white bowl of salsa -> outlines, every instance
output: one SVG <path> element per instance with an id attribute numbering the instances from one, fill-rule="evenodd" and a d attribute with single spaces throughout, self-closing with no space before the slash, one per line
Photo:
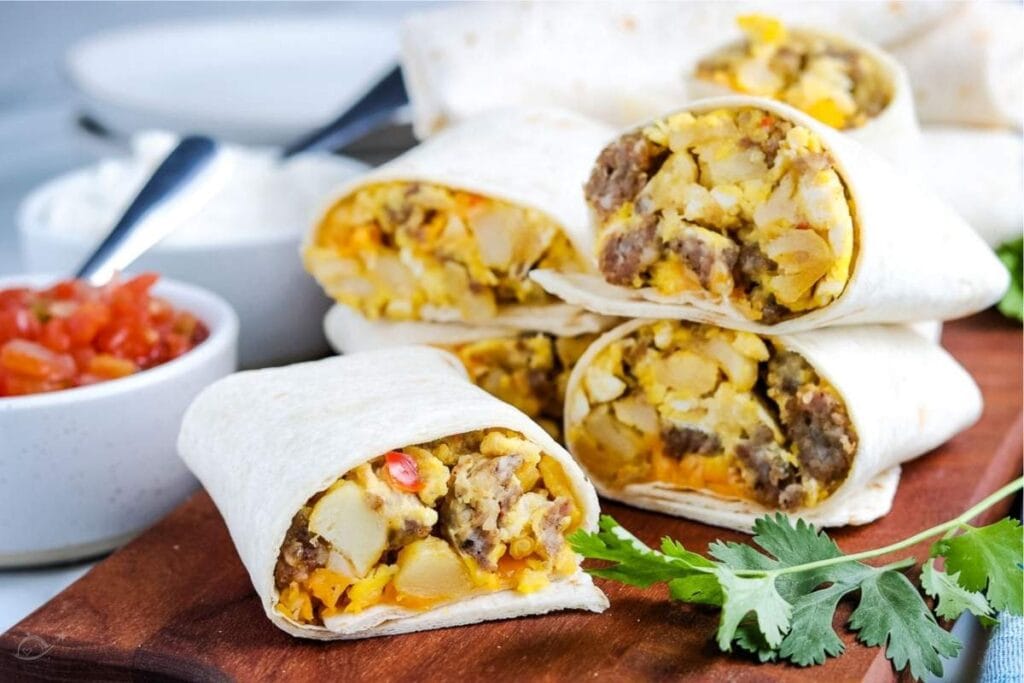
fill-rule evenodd
<path id="1" fill-rule="evenodd" d="M 0 395 L 0 567 L 32 566 L 98 555 L 117 547 L 168 513 L 198 486 L 176 454 L 176 438 L 181 417 L 194 396 L 208 384 L 235 371 L 239 322 L 232 308 L 218 296 L 198 287 L 162 278 L 152 288 L 152 294 L 178 311 L 186 311 L 203 324 L 202 340 L 173 358 L 147 368 L 144 360 L 131 375 L 106 379 L 88 371 L 114 376 L 125 370 L 108 357 L 103 363 L 76 357 L 76 376 L 59 380 L 64 388 L 18 396 Z M 52 275 L 19 275 L 0 278 L 0 292 L 14 288 L 44 289 L 61 279 Z M 9 328 L 5 339 L 0 342 L 0 368 L 11 333 Z M 111 349 L 115 333 L 102 342 Z M 15 386 L 27 390 L 20 378 Z M 37 327 L 27 336 L 40 335 Z"/>
<path id="2" fill-rule="evenodd" d="M 299 254 L 300 242 L 333 188 L 364 171 L 366 167 L 353 159 L 315 154 L 302 155 L 280 164 L 269 149 L 222 144 L 220 151 L 227 178 L 215 196 L 194 216 L 140 258 L 134 269 L 153 271 L 210 289 L 231 303 L 241 320 L 240 365 L 250 368 L 314 359 L 331 353 L 322 332 L 322 320 L 332 302 L 304 269 Z M 91 253 L 177 140 L 167 133 L 152 132 L 135 136 L 130 156 L 109 158 L 47 181 L 24 198 L 16 217 L 22 261 L 27 270 L 43 272 L 73 271 Z"/>

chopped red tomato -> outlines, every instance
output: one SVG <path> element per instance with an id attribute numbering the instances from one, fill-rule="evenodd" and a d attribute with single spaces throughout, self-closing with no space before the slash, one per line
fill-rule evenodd
<path id="1" fill-rule="evenodd" d="M 125 280 L 116 280 L 99 288 L 78 280 L 64 280 L 44 289 L 13 288 L 0 291 L 0 397 L 52 391 L 124 377 L 171 360 L 192 349 L 209 335 L 206 326 L 192 314 L 177 309 L 149 292 L 160 276 L 148 273 Z"/>
<path id="2" fill-rule="evenodd" d="M 417 492 L 423 489 L 424 483 L 420 477 L 416 461 L 407 454 L 395 451 L 385 454 L 386 471 L 391 484 L 397 489 L 408 492 Z"/>

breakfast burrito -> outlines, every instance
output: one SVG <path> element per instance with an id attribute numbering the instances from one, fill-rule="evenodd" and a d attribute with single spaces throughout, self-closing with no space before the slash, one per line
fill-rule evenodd
<path id="1" fill-rule="evenodd" d="M 473 3 L 414 12 L 403 20 L 401 30 L 402 71 L 409 92 L 414 132 L 423 139 L 449 126 L 494 108 L 537 103 L 565 107 L 615 126 L 630 126 L 694 98 L 686 75 L 734 29 L 737 15 L 768 12 L 784 21 L 852 35 L 889 49 L 906 44 L 956 13 L 958 2 L 887 0 L 847 2 L 779 2 L 775 0 L 718 1 L 714 2 Z"/>
<path id="2" fill-rule="evenodd" d="M 292 635 L 324 640 L 395 634 L 575 608 L 601 612 L 608 603 L 581 568 L 565 537 L 578 528 L 593 529 L 599 511 L 594 489 L 565 450 L 526 416 L 471 384 L 453 356 L 434 348 L 412 347 L 372 352 L 273 369 L 238 373 L 207 388 L 186 412 L 179 440 L 179 452 L 217 504 L 266 612 L 274 624 Z"/>
<path id="3" fill-rule="evenodd" d="M 370 319 L 503 322 L 556 301 L 528 276 L 534 268 L 550 268 L 568 272 L 583 272 L 590 268 L 592 240 L 586 207 L 578 189 L 594 156 L 611 135 L 609 129 L 573 114 L 549 109 L 525 109 L 494 112 L 456 126 L 342 188 L 316 223 L 303 249 L 305 265 L 330 296 Z M 548 319 L 572 307 L 563 307 L 542 313 Z"/>
<path id="4" fill-rule="evenodd" d="M 995 247 L 1020 235 L 1024 229 L 1024 142 L 1020 133 L 1001 129 L 935 126 L 922 128 L 923 167 L 929 170 L 927 178 L 932 187 L 963 217 L 990 246 Z"/>
<path id="5" fill-rule="evenodd" d="M 601 314 L 629 317 L 689 319 L 759 332 L 790 332 L 825 326 L 956 318 L 984 308 L 998 300 L 1007 286 L 1007 272 L 968 224 L 905 173 L 899 173 L 867 149 L 811 117 L 777 101 L 743 96 L 704 100 L 617 137 L 600 152 L 584 191 L 596 224 L 599 275 L 541 270 L 531 275 L 551 293 Z"/>
<path id="6" fill-rule="evenodd" d="M 893 46 L 892 53 L 909 71 L 919 115 L 922 122 L 1020 129 L 1024 123 L 1024 11 L 1019 2 L 960 2 L 955 14 L 918 38 Z"/>
<path id="7" fill-rule="evenodd" d="M 888 513 L 899 478 L 899 464 L 929 451 L 976 421 L 981 411 L 981 394 L 969 375 L 941 348 L 908 328 L 893 326 L 832 328 L 784 336 L 765 336 L 692 322 L 633 320 L 602 335 L 583 355 L 570 376 L 566 402 L 565 432 L 569 450 L 588 473 L 602 495 L 634 505 L 739 530 L 750 530 L 756 517 L 782 510 L 820 526 L 863 525 Z"/>
<path id="8" fill-rule="evenodd" d="M 425 344 L 448 350 L 461 361 L 472 381 L 489 393 L 516 407 L 543 427 L 560 443 L 565 390 L 572 367 L 588 346 L 603 331 L 613 326 L 617 320 L 579 311 L 571 318 L 560 318 L 569 322 L 555 329 L 520 329 L 490 325 L 472 326 L 463 324 L 402 321 L 368 320 L 352 308 L 336 303 L 324 318 L 324 331 L 331 346 L 339 353 L 352 353 L 375 349 L 418 344 Z"/>
<path id="9" fill-rule="evenodd" d="M 808 28 L 787 28 L 779 20 L 763 15 L 742 15 L 736 19 L 745 35 L 743 39 L 711 51 L 697 63 L 689 93 L 695 97 L 740 93 L 779 100 L 852 137 L 894 163 L 909 169 L 917 170 L 920 139 L 909 82 L 903 67 L 877 47 L 851 37 Z"/>

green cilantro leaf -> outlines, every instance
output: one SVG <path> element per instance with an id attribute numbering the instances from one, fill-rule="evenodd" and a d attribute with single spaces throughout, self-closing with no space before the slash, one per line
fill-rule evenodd
<path id="1" fill-rule="evenodd" d="M 946 570 L 951 575 L 958 575 L 958 584 L 968 591 L 979 592 L 984 591 L 989 603 L 993 609 L 1019 615 L 1024 613 L 1024 574 L 1020 564 L 1024 553 L 1024 531 L 1018 521 L 1007 518 L 994 524 L 982 527 L 968 527 L 965 533 L 938 541 L 933 548 L 932 554 L 944 557 Z"/>
<path id="2" fill-rule="evenodd" d="M 675 600 L 683 602 L 719 606 L 723 604 L 724 596 L 717 578 L 714 574 L 695 574 L 687 577 L 673 579 L 668 582 L 670 596 Z"/>
<path id="3" fill-rule="evenodd" d="M 1010 273 L 1010 285 L 1002 300 L 998 303 L 998 309 L 1003 315 L 1020 320 L 1024 320 L 1024 237 L 1018 237 L 1017 239 L 1003 244 L 997 250 L 996 254 Z"/>
<path id="4" fill-rule="evenodd" d="M 1020 614 L 1024 581 L 1024 533 L 1019 522 L 1005 520 L 983 528 L 969 527 L 967 522 L 1009 495 L 1024 489 L 1024 477 L 1009 483 L 957 517 L 909 537 L 847 558 L 828 535 L 801 520 L 792 521 L 782 513 L 756 520 L 752 544 L 715 541 L 709 548 L 711 560 L 666 537 L 657 551 L 649 547 L 609 517 L 602 516 L 597 533 L 577 532 L 568 538 L 573 548 L 585 557 L 610 562 L 608 566 L 587 570 L 594 575 L 641 587 L 665 582 L 673 600 L 721 607 L 716 641 L 722 651 L 739 650 L 751 653 L 762 662 L 784 660 L 806 667 L 843 653 L 844 645 L 832 626 L 839 602 L 856 591 L 861 597 L 847 624 L 866 646 L 883 646 L 896 671 L 910 670 L 911 676 L 942 675 L 942 657 L 954 656 L 962 646 L 956 638 L 941 628 L 916 586 L 898 570 L 915 564 L 912 557 L 876 569 L 857 560 L 884 556 L 957 529 L 967 530 L 934 544 L 932 555 L 945 558 L 945 572 L 937 569 L 933 560 L 924 565 L 920 581 L 927 594 L 937 598 L 937 613 L 948 619 L 970 610 L 984 623 L 992 623 L 991 613 L 1002 608 Z"/>
<path id="5" fill-rule="evenodd" d="M 709 560 L 695 553 L 690 553 L 677 544 L 679 549 L 673 557 L 653 550 L 620 525 L 612 517 L 604 515 L 599 522 L 600 530 L 596 533 L 588 533 L 581 530 L 574 533 L 568 539 L 574 550 L 585 557 L 614 562 L 610 567 L 587 569 L 592 575 L 640 587 L 646 587 L 655 584 L 689 576 L 699 569 L 708 574 L 708 568 L 715 566 Z"/>
<path id="6" fill-rule="evenodd" d="M 858 632 L 858 638 L 868 646 L 884 646 L 886 655 L 898 671 L 909 666 L 912 676 L 921 680 L 927 672 L 940 677 L 943 671 L 940 656 L 953 657 L 962 647 L 956 638 L 940 627 L 915 587 L 903 574 L 887 569 L 865 579 L 860 585 L 860 601 L 850 618 L 850 628 Z"/>
<path id="7" fill-rule="evenodd" d="M 966 610 L 979 617 L 991 617 L 992 609 L 985 597 L 980 592 L 970 591 L 962 587 L 959 578 L 959 574 L 955 572 L 951 575 L 935 567 L 934 560 L 930 560 L 924 565 L 921 575 L 921 583 L 926 593 L 937 600 L 935 612 L 942 618 L 953 620 L 957 618 Z"/>
<path id="8" fill-rule="evenodd" d="M 761 663 L 776 661 L 779 657 L 779 651 L 769 646 L 758 626 L 757 620 L 748 616 L 742 620 L 737 628 L 733 643 L 737 647 L 756 656 Z"/>
<path id="9" fill-rule="evenodd" d="M 813 592 L 798 599 L 793 605 L 791 628 L 783 640 L 779 649 L 779 655 L 801 666 L 823 663 L 827 657 L 840 655 L 846 648 L 832 627 L 833 618 L 840 599 L 859 587 L 855 585 L 839 583 Z"/>
<path id="10" fill-rule="evenodd" d="M 714 571 L 724 596 L 717 640 L 719 647 L 724 651 L 730 651 L 737 628 L 744 617 L 751 613 L 756 616 L 758 627 L 769 647 L 773 649 L 778 647 L 785 633 L 789 630 L 791 606 L 776 590 L 775 579 L 772 575 L 754 578 L 740 577 L 726 567 L 719 567 Z"/>

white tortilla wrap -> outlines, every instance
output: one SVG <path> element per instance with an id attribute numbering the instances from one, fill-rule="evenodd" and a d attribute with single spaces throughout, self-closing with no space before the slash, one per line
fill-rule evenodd
<path id="1" fill-rule="evenodd" d="M 593 487 L 569 455 L 548 434 L 519 411 L 470 384 L 456 358 L 438 349 L 418 347 L 365 353 L 278 368 L 237 373 L 205 389 L 186 412 L 178 444 L 181 456 L 203 484 L 222 514 L 267 615 L 274 624 L 291 635 L 323 640 L 354 638 L 409 632 L 572 608 L 602 611 L 608 602 L 583 571 L 530 595 L 507 591 L 476 596 L 423 612 L 378 605 L 355 615 L 342 614 L 328 619 L 325 627 L 294 622 L 278 612 L 273 568 L 292 517 L 313 494 L 323 490 L 351 469 L 390 450 L 484 428 L 499 427 L 520 432 L 561 464 L 583 513 L 583 528 L 594 529 L 599 508 Z"/>
<path id="2" fill-rule="evenodd" d="M 418 321 L 403 321 L 369 320 L 350 307 L 335 303 L 324 318 L 324 332 L 332 348 L 339 353 L 351 353 L 396 346 L 421 345 L 444 345 L 459 344 L 512 336 L 529 331 L 569 337 L 600 332 L 612 326 L 615 319 L 590 313 L 573 308 L 571 315 L 556 315 L 549 319 L 540 315 L 534 320 L 536 324 L 517 327 L 494 325 L 469 325 L 457 323 L 437 323 Z M 546 308 L 556 309 L 561 306 L 557 304 Z"/>
<path id="3" fill-rule="evenodd" d="M 614 132 L 610 128 L 567 111 L 536 107 L 496 111 L 456 126 L 332 192 L 302 249 L 308 249 L 322 216 L 341 199 L 369 185 L 389 181 L 426 182 L 470 192 L 538 210 L 556 221 L 577 250 L 588 258 L 593 249 L 593 235 L 580 185 L 586 178 L 593 159 Z M 494 324 L 519 328 L 539 318 L 539 306 L 503 306 L 493 320 Z M 458 312 L 424 307 L 424 318 L 449 323 L 458 319 Z M 571 307 L 564 306 L 542 313 L 550 325 L 558 314 L 570 318 L 578 313 Z M 331 282 L 320 282 L 330 294 Z"/>
<path id="4" fill-rule="evenodd" d="M 920 149 L 921 141 L 910 83 L 905 69 L 893 57 L 873 44 L 846 33 L 836 33 L 812 28 L 806 25 L 787 26 L 787 30 L 820 36 L 833 44 L 844 45 L 866 55 L 880 66 L 891 88 L 891 100 L 884 110 L 861 127 L 842 131 L 847 135 L 899 167 L 917 172 L 920 164 Z M 731 95 L 736 93 L 728 88 L 691 75 L 689 93 L 691 99 Z M 705 53 L 702 58 L 712 54 L 726 45 L 721 45 Z"/>
<path id="5" fill-rule="evenodd" d="M 643 121 L 687 102 L 686 80 L 700 56 L 735 32 L 735 16 L 755 12 L 771 14 L 785 22 L 817 26 L 825 30 L 843 31 L 884 46 L 905 42 L 922 33 L 955 11 L 957 2 L 778 2 L 748 0 L 735 2 L 484 3 L 432 10 L 411 15 L 402 25 L 402 67 L 411 100 L 415 134 L 422 139 L 450 125 L 497 107 L 530 104 L 549 104 L 568 108 L 620 127 Z"/>
<path id="6" fill-rule="evenodd" d="M 855 206 L 855 254 L 850 278 L 842 294 L 830 304 L 770 326 L 749 320 L 729 301 L 715 302 L 696 292 L 665 297 L 651 288 L 635 289 L 610 285 L 598 274 L 565 274 L 540 269 L 530 275 L 548 291 L 568 302 L 608 316 L 685 319 L 760 333 L 788 333 L 828 326 L 955 319 L 983 309 L 998 301 L 1008 286 L 1008 273 L 992 252 L 965 221 L 908 173 L 897 171 L 872 152 L 837 131 L 780 102 L 743 95 L 696 101 L 679 111 L 700 112 L 726 107 L 756 107 L 813 130 L 830 152 Z"/>
<path id="7" fill-rule="evenodd" d="M 1024 114 L 1024 10 L 1019 3 L 989 2 L 962 3 L 959 11 L 920 37 L 893 49 L 894 56 L 904 64 L 909 73 L 921 122 L 1002 127 L 1021 129 Z"/>
<path id="8" fill-rule="evenodd" d="M 797 352 L 841 395 L 858 438 L 858 447 L 847 479 L 830 497 L 817 506 L 788 512 L 820 527 L 866 524 L 888 513 L 899 481 L 900 464 L 930 451 L 973 424 L 981 415 L 982 397 L 972 378 L 947 352 L 913 330 L 898 326 L 866 326 L 853 328 L 832 328 L 776 337 L 786 349 Z M 680 490 L 663 484 L 641 483 L 614 489 L 591 475 L 599 494 L 640 507 L 747 532 L 758 517 L 773 511 L 753 502 L 726 499 L 707 493 Z M 567 387 L 564 432 L 571 441 L 572 428 L 582 416 L 572 414 L 570 407 L 578 394 L 587 369 L 601 350 L 652 320 L 632 320 L 612 329 L 593 343 L 576 364 Z"/>
<path id="9" fill-rule="evenodd" d="M 1020 235 L 1024 226 L 1024 146 L 1021 134 L 1014 131 L 960 127 L 937 126 L 922 128 L 922 165 L 928 182 L 977 232 L 991 246 L 995 247 Z"/>

